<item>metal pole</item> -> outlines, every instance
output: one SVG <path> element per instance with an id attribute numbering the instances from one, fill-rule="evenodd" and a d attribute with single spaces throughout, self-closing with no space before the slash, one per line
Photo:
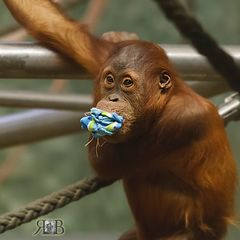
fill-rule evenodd
<path id="1" fill-rule="evenodd" d="M 0 105 L 19 107 L 36 107 L 65 109 L 80 110 L 79 113 L 75 112 L 67 111 L 33 110 L 4 116 L 0 118 L 0 148 L 29 143 L 73 133 L 80 131 L 80 127 L 79 120 L 83 114 L 81 111 L 88 111 L 92 101 L 90 95 L 82 96 L 66 96 L 34 93 L 18 92 L 0 92 Z M 202 91 L 205 95 L 211 95 L 214 91 L 219 93 L 225 89 L 221 89 L 221 85 L 217 85 L 217 82 L 199 82 L 195 81 L 193 86 Z"/>
<path id="2" fill-rule="evenodd" d="M 42 47 L 36 43 L 15 43 L 17 44 L 2 43 L 0 46 L 0 78 L 36 78 L 40 79 L 49 78 L 65 78 L 72 79 L 89 78 L 89 75 L 85 72 L 83 68 L 53 51 L 47 49 Z M 165 50 L 173 63 L 182 76 L 184 80 L 199 80 L 203 81 L 223 80 L 208 63 L 206 59 L 197 53 L 192 47 L 185 45 L 161 45 Z M 229 46 L 224 48 L 232 55 L 240 67 L 240 47 Z"/>
<path id="3" fill-rule="evenodd" d="M 61 110 L 84 111 L 88 111 L 92 103 L 92 99 L 91 95 L 69 95 L 45 93 L 40 93 L 20 91 L 0 91 L 0 106 L 10 107 L 31 108 L 57 109 Z"/>
<path id="4" fill-rule="evenodd" d="M 0 118 L 0 148 L 29 143 L 46 139 L 60 136 L 73 133 L 79 132 L 81 128 L 80 127 L 79 119 L 83 116 L 83 112 L 60 111 L 48 110 L 33 110 L 14 114 L 6 115 Z M 231 117 L 229 113 L 240 109 L 239 100 L 232 98 L 228 101 L 219 109 L 219 113 L 223 118 L 227 112 L 228 115 L 225 120 L 228 120 L 228 117 Z M 239 120 L 239 113 L 238 118 Z"/>
<path id="5" fill-rule="evenodd" d="M 0 78 L 18 78 L 16 79 L 25 78 L 43 79 L 45 78 L 49 79 L 60 78 L 72 79 L 77 78 L 89 78 L 89 76 L 83 68 L 75 63 L 69 59 L 65 58 L 59 54 L 43 47 L 36 43 L 28 43 L 4 43 L 0 44 Z"/>
<path id="6" fill-rule="evenodd" d="M 79 119 L 82 115 L 76 112 L 64 111 L 35 110 L 25 112 L 4 116 L 0 118 L 0 148 L 42 140 L 48 138 L 55 137 L 76 132 L 80 130 Z M 14 44 L 12 45 L 6 44 L 4 49 L 0 46 L 0 77 L 27 77 L 32 78 L 37 77 L 41 78 L 46 77 L 66 77 L 79 78 L 87 76 L 81 68 L 60 57 L 55 53 L 34 44 Z M 209 65 L 206 60 L 189 47 L 183 46 L 163 46 L 167 49 L 169 56 L 185 78 L 192 80 L 198 91 L 200 86 L 205 86 L 201 90 L 207 95 L 211 96 L 212 92 L 211 87 L 216 93 L 216 88 L 219 93 L 225 91 L 227 84 L 223 81 L 218 81 L 221 79 Z M 234 56 L 238 64 L 240 63 L 240 47 L 232 47 L 228 49 Z M 54 108 L 65 108 L 62 99 L 57 99 L 53 97 L 52 102 Z M 32 106 L 44 107 L 47 103 L 39 96 L 32 100 L 36 102 Z M 22 106 L 31 102 L 27 97 L 22 99 Z M 74 104 L 81 104 L 79 102 L 72 101 L 72 108 L 79 108 Z M 83 108 L 87 107 L 86 101 L 85 104 Z M 206 89 L 210 91 L 206 94 Z M 211 80 L 210 82 L 203 80 Z M 12 101 L 14 99 L 12 95 Z"/>
<path id="7" fill-rule="evenodd" d="M 33 110 L 29 111 L 23 112 L 15 114 L 7 115 L 0 118 L 0 148 L 9 147 L 11 146 L 25 144 L 46 139 L 60 136 L 80 131 L 81 129 L 80 125 L 79 120 L 83 115 L 83 113 L 71 112 L 64 111 L 42 110 Z"/>
<path id="8" fill-rule="evenodd" d="M 88 111 L 92 103 L 92 99 L 91 95 L 67 95 L 61 94 L 41 93 L 21 91 L 12 91 L 0 90 L 0 106 L 8 107 L 31 108 L 56 109 L 62 110 L 81 111 Z M 205 97 L 209 97 L 225 92 L 227 88 L 226 84 L 223 82 L 214 81 L 210 82 L 200 81 L 193 81 L 187 83 L 200 94 Z"/>

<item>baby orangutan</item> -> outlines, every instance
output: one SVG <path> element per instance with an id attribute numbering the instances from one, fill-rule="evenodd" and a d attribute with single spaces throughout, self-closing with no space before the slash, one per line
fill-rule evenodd
<path id="1" fill-rule="evenodd" d="M 97 175 L 105 179 L 122 179 L 127 198 L 135 220 L 135 228 L 122 235 L 121 240 L 222 240 L 227 230 L 227 224 L 232 220 L 234 213 L 234 196 L 236 188 L 236 168 L 225 132 L 223 122 L 213 104 L 197 94 L 180 79 L 162 48 L 153 43 L 137 40 L 135 35 L 117 33 L 105 34 L 103 38 L 97 38 L 90 34 L 83 25 L 66 17 L 51 0 L 4 0 L 8 7 L 17 20 L 21 23 L 38 39 L 48 46 L 70 57 L 83 66 L 95 77 L 94 106 L 105 111 L 119 113 L 125 120 L 119 132 L 114 135 L 100 138 L 100 146 L 96 154 L 96 138 L 89 145 L 89 151 L 90 161 Z"/>

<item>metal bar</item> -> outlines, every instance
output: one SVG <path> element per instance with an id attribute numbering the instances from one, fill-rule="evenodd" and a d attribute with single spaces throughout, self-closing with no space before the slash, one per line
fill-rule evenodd
<path id="1" fill-rule="evenodd" d="M 80 113 L 64 111 L 35 110 L 25 112 L 4 116 L 0 118 L 0 148 L 11 146 L 19 144 L 24 144 L 49 138 L 55 137 L 76 132 L 80 130 L 79 119 L 81 115 Z M 80 67 L 71 63 L 67 60 L 60 57 L 55 53 L 50 51 L 35 44 L 14 44 L 12 45 L 6 44 L 4 49 L 0 47 L 0 77 L 37 77 L 41 78 L 48 77 L 52 78 L 58 77 L 79 78 L 87 76 Z M 200 56 L 190 48 L 185 46 L 164 46 L 168 51 L 170 58 L 174 61 L 176 66 L 181 70 L 186 79 L 197 80 L 190 83 L 206 95 L 211 96 L 214 91 L 220 93 L 226 90 L 226 82 L 220 81 L 220 77 L 215 73 L 207 63 L 205 59 Z M 229 48 L 234 55 L 237 62 L 240 63 L 240 48 L 234 48 Z M 41 99 L 31 97 L 35 102 L 32 106 L 44 107 L 47 104 Z M 55 104 L 60 108 L 65 108 L 62 99 L 55 98 L 52 102 L 53 106 Z M 209 82 L 202 80 L 213 80 Z M 87 103 L 85 103 L 84 108 L 87 107 Z M 28 99 L 22 99 L 23 102 Z M 27 103 L 30 104 L 29 98 Z M 75 104 L 74 100 L 71 104 Z"/>
<path id="2" fill-rule="evenodd" d="M 0 117 L 0 148 L 12 146 L 20 144 L 25 144 L 46 139 L 60 136 L 73 133 L 80 131 L 80 127 L 79 120 L 83 114 L 82 112 L 77 113 L 69 111 L 62 111 L 40 110 L 33 110 L 14 114 L 8 115 Z M 89 109 L 90 97 L 89 96 L 88 103 L 84 101 L 83 108 Z M 209 88 L 209 84 L 207 82 L 202 84 L 206 85 L 206 88 Z M 46 103 L 41 101 L 37 105 L 42 104 L 46 105 Z M 80 109 L 80 107 L 75 105 L 75 102 L 73 105 Z M 61 100 L 60 103 L 56 103 L 61 105 Z M 52 104 L 56 104 L 53 101 Z"/>
<path id="3" fill-rule="evenodd" d="M 75 133 L 80 131 L 80 126 L 79 119 L 83 116 L 83 112 L 59 111 L 55 110 L 31 110 L 14 114 L 6 115 L 0 118 L 0 148 L 10 147 L 16 145 L 25 144 L 50 138 L 62 136 L 63 135 Z M 224 111 L 219 109 L 219 113 L 222 117 L 226 112 L 224 107 Z M 232 105 L 228 107 L 228 112 L 230 107 L 232 110 Z M 239 109 L 239 101 L 237 106 Z M 235 105 L 233 107 L 237 108 Z M 225 119 L 226 121 L 229 119 Z M 238 117 L 239 120 L 239 114 Z"/>
<path id="4" fill-rule="evenodd" d="M 79 78 L 89 78 L 89 76 L 83 68 L 75 63 L 69 59 L 65 58 L 59 54 L 43 47 L 36 43 L 2 43 L 0 46 L 0 78 L 33 78 L 40 79 L 49 78 L 47 79 L 62 78 L 70 79 Z"/>
<path id="5" fill-rule="evenodd" d="M 83 114 L 79 112 L 79 113 L 67 111 L 34 110 L 33 110 L 9 115 L 0 117 L 0 148 L 8 147 L 21 144 L 25 144 L 50 138 L 57 137 L 64 135 L 78 132 L 80 129 L 79 119 Z M 90 108 L 91 98 L 89 95 L 84 97 L 51 95 L 49 94 L 40 94 L 21 92 L 0 92 L 0 99 L 1 105 L 9 106 L 28 107 L 37 107 L 69 109 L 86 111 Z M 216 81 L 212 82 L 199 82 L 195 81 L 192 86 L 195 87 L 203 93 L 210 96 L 213 92 L 218 93 L 223 92 L 225 88 Z"/>
<path id="6" fill-rule="evenodd" d="M 223 118 L 226 124 L 231 121 L 239 121 L 240 119 L 240 94 L 237 92 L 236 92 L 228 96 L 224 99 L 224 103 L 219 106 L 218 111 L 219 115 Z"/>
<path id="7" fill-rule="evenodd" d="M 15 114 L 6 115 L 0 118 L 0 148 L 9 147 L 11 146 L 25 144 L 50 138 L 61 136 L 66 134 L 75 133 L 81 130 L 79 120 L 83 115 L 83 113 L 78 113 L 74 112 L 46 110 L 33 110 L 29 111 L 23 112 Z"/>
<path id="8" fill-rule="evenodd" d="M 0 106 L 10 107 L 31 108 L 57 109 L 61 110 L 84 111 L 88 111 L 92 103 L 92 99 L 91 95 L 69 95 L 44 93 L 40 93 L 20 91 L 0 91 Z"/>
<path id="9" fill-rule="evenodd" d="M 55 109 L 62 110 L 81 111 L 88 111 L 92 103 L 92 99 L 91 95 L 69 95 L 46 93 L 41 93 L 21 91 L 12 91 L 0 90 L 0 106 L 8 107 L 31 108 Z M 227 88 L 226 84 L 223 82 L 214 81 L 210 82 L 202 81 L 192 81 L 187 83 L 201 95 L 206 97 L 210 97 L 225 92 Z"/>
<path id="10" fill-rule="evenodd" d="M 70 60 L 48 49 L 42 47 L 36 43 L 0 43 L 0 78 L 36 78 L 40 79 L 49 78 L 64 78 L 73 79 L 88 78 L 89 76 L 84 70 L 84 69 Z M 209 81 L 216 80 L 223 80 L 208 63 L 206 59 L 197 53 L 192 47 L 185 45 L 161 45 L 165 50 L 178 71 L 179 71 L 184 80 L 205 80 Z M 235 58 L 238 65 L 240 66 L 240 47 L 229 46 L 224 48 Z"/>

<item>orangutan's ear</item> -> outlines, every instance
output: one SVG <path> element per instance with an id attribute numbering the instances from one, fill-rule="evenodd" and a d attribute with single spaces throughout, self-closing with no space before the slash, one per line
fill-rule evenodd
<path id="1" fill-rule="evenodd" d="M 160 89 L 164 90 L 168 89 L 172 86 L 172 82 L 171 75 L 167 72 L 169 71 L 164 70 L 160 73 L 159 80 L 159 85 Z"/>

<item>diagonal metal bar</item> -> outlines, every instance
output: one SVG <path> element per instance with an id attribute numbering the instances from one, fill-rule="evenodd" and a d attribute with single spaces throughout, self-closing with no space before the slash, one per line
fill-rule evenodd
<path id="1" fill-rule="evenodd" d="M 89 78 L 89 75 L 85 72 L 83 68 L 78 65 L 54 52 L 43 47 L 36 43 L 0 43 L 0 78 L 36 78 L 40 79 L 49 78 L 65 78 L 72 79 Z M 209 81 L 216 80 L 223 80 L 209 64 L 206 59 L 195 51 L 192 47 L 185 45 L 161 45 L 166 51 L 172 62 L 185 80 L 205 80 Z M 224 48 L 234 57 L 237 64 L 240 65 L 240 47 L 229 46 Z"/>

